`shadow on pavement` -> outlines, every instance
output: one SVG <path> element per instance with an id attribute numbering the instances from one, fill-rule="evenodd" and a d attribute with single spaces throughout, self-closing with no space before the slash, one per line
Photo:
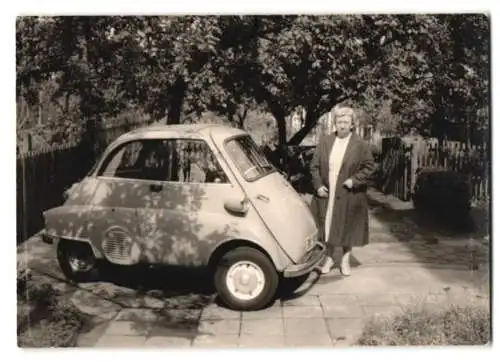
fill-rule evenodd
<path id="1" fill-rule="evenodd" d="M 380 248 L 379 259 L 391 262 L 409 262 L 422 264 L 425 269 L 435 276 L 441 278 L 445 282 L 455 281 L 450 273 L 445 273 L 439 270 L 448 267 L 477 272 L 481 267 L 486 273 L 489 269 L 489 255 L 488 246 L 483 245 L 489 227 L 487 219 L 484 214 L 482 219 L 472 212 L 469 224 L 464 227 L 458 227 L 441 223 L 429 215 L 425 215 L 412 208 L 393 208 L 379 199 L 385 195 L 380 194 L 369 198 L 370 217 L 375 224 L 383 226 L 383 230 L 370 230 L 371 238 L 383 241 L 388 239 L 390 244 Z M 399 253 L 397 260 L 390 261 L 390 253 Z M 458 278 L 463 278 L 464 274 L 456 273 Z M 468 274 L 467 278 L 476 276 L 473 274 Z M 373 249 L 378 248 L 375 244 Z"/>
<path id="2" fill-rule="evenodd" d="M 105 265 L 100 268 L 99 278 L 93 282 L 80 284 L 80 287 L 89 291 L 93 294 L 112 301 L 126 308 L 121 311 L 111 325 L 112 333 L 129 334 L 151 338 L 156 337 L 172 337 L 190 340 L 196 335 L 202 309 L 212 303 L 214 298 L 214 289 L 207 271 L 203 268 L 165 267 L 151 268 L 143 265 L 130 267 L 111 265 Z"/>
<path id="3" fill-rule="evenodd" d="M 126 266 L 106 265 L 100 269 L 99 282 L 108 282 L 118 287 L 122 287 L 128 290 L 135 290 L 138 297 L 144 296 L 159 300 L 163 300 L 169 308 L 195 309 L 202 308 L 211 302 L 213 298 L 214 290 L 213 284 L 208 271 L 204 268 L 172 267 L 165 266 L 154 268 L 142 265 L 136 266 Z"/>
<path id="4" fill-rule="evenodd" d="M 389 223 L 392 227 L 391 232 L 401 241 L 408 241 L 417 233 L 433 238 L 431 236 L 465 239 L 465 238 L 482 239 L 489 235 L 489 219 L 488 210 L 484 208 L 475 207 L 471 209 L 465 220 L 451 220 L 445 223 L 432 215 L 417 211 L 412 206 L 402 209 L 398 209 L 392 208 L 370 196 L 369 203 L 370 213 L 381 222 Z M 386 195 L 381 194 L 376 197 L 383 197 Z M 399 230 L 396 224 L 400 224 Z"/>
<path id="5" fill-rule="evenodd" d="M 321 278 L 321 274 L 317 272 L 313 272 L 310 276 L 304 283 L 300 285 L 295 289 L 289 290 L 291 289 L 281 289 L 278 294 L 277 297 L 280 301 L 284 301 L 298 299 L 303 296 L 307 294 Z"/>

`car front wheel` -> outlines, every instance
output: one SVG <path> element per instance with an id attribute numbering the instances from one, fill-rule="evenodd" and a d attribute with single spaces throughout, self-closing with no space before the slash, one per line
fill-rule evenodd
<path id="1" fill-rule="evenodd" d="M 226 253 L 220 260 L 215 273 L 215 286 L 220 298 L 229 308 L 237 310 L 256 310 L 264 308 L 271 303 L 276 294 L 279 282 L 278 274 L 273 264 L 266 255 L 256 249 L 249 247 L 240 247 Z"/>

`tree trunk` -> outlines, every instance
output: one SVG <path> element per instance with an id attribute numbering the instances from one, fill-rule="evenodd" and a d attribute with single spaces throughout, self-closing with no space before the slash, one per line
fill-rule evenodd
<path id="1" fill-rule="evenodd" d="M 69 107 L 70 93 L 68 92 L 66 92 L 65 97 L 65 99 L 64 112 L 66 116 L 69 112 Z"/>
<path id="2" fill-rule="evenodd" d="M 279 115 L 274 114 L 274 115 L 276 119 L 278 131 L 278 147 L 280 150 L 284 150 L 286 146 L 287 142 L 286 125 L 286 120 L 284 114 L 277 114 Z"/>
<path id="3" fill-rule="evenodd" d="M 246 118 L 248 111 L 248 109 L 246 108 L 242 111 L 244 112 L 238 113 L 237 111 L 236 115 L 238 118 L 239 126 L 241 129 L 245 129 L 244 126 L 244 122 Z"/>
<path id="4" fill-rule="evenodd" d="M 286 120 L 284 112 L 280 109 L 275 109 L 273 115 L 276 120 L 278 131 L 278 143 L 276 151 L 279 159 L 278 166 L 281 170 L 286 172 L 286 166 L 288 162 L 288 153 L 286 147 L 287 142 L 286 125 Z"/>
<path id="5" fill-rule="evenodd" d="M 229 112 L 227 115 L 227 118 L 230 124 L 233 125 L 234 123 L 234 113 Z"/>
<path id="6" fill-rule="evenodd" d="M 167 124 L 180 124 L 183 104 L 187 87 L 187 86 L 183 78 L 178 78 L 177 80 L 171 89 L 169 96 L 169 102 L 167 120 Z"/>
<path id="7" fill-rule="evenodd" d="M 88 159 L 89 165 L 93 164 L 97 157 L 98 148 L 97 145 L 97 125 L 92 96 L 92 88 L 87 84 L 81 89 L 80 100 L 80 111 L 85 120 L 84 137 L 83 143 L 84 145 L 84 149 L 88 149 Z M 80 56 L 81 64 L 83 66 L 84 70 L 83 74 L 90 74 L 90 64 L 88 44 L 91 38 L 91 31 L 88 19 L 83 20 L 85 21 L 81 21 L 82 39 L 82 48 Z M 81 80 L 85 85 L 85 80 L 81 79 Z"/>

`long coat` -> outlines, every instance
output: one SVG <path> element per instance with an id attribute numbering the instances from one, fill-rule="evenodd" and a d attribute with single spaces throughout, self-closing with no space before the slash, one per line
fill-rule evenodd
<path id="1" fill-rule="evenodd" d="M 311 202 L 311 209 L 315 217 L 319 230 L 320 239 L 324 241 L 325 222 L 328 204 L 328 198 L 322 198 L 317 195 L 317 190 L 322 186 L 326 186 L 330 192 L 336 192 L 329 237 L 326 241 L 330 247 L 337 246 L 353 247 L 366 245 L 369 241 L 368 222 L 368 203 L 366 193 L 368 182 L 375 169 L 372 153 L 368 145 L 353 133 L 349 141 L 338 176 L 336 190 L 330 190 L 329 183 L 329 157 L 335 138 L 335 134 L 323 136 L 320 140 L 315 152 L 310 166 L 315 193 Z M 353 188 L 349 191 L 343 184 L 349 177 L 353 182 Z"/>

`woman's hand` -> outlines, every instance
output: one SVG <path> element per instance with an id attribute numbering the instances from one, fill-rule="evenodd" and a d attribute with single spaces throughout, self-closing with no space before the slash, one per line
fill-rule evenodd
<path id="1" fill-rule="evenodd" d="M 348 178 L 350 179 L 345 180 L 343 184 L 347 189 L 351 190 L 353 187 L 353 183 L 352 179 Z"/>
<path id="2" fill-rule="evenodd" d="M 323 198 L 327 198 L 328 196 L 328 188 L 325 186 L 321 186 L 317 191 L 318 196 Z"/>

